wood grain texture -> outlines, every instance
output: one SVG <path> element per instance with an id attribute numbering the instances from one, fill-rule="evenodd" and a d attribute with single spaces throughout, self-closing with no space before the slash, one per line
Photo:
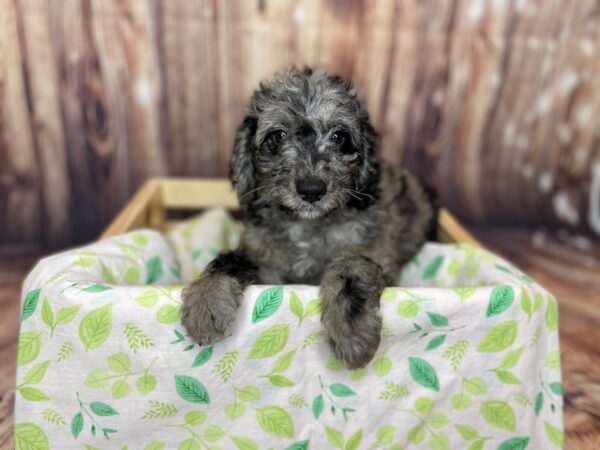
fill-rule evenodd
<path id="1" fill-rule="evenodd" d="M 85 241 L 95 237 L 139 186 L 150 176 L 226 176 L 232 139 L 248 98 L 260 80 L 289 65 L 315 65 L 354 79 L 382 136 L 382 152 L 386 159 L 409 166 L 437 186 L 446 205 L 464 221 L 482 224 L 546 225 L 586 231 L 600 235 L 600 4 L 595 0 L 505 0 L 487 1 L 347 0 L 138 0 L 0 0 L 0 242 L 38 242 L 46 245 Z"/>
<path id="2" fill-rule="evenodd" d="M 67 172 L 67 163 L 62 123 L 60 115 L 59 86 L 53 47 L 50 38 L 50 28 L 48 3 L 41 0 L 20 0 L 15 2 L 20 22 L 20 41 L 23 58 L 23 68 L 27 75 L 26 82 L 29 105 L 29 111 L 35 155 L 39 165 L 35 176 L 39 179 L 40 203 L 40 222 L 34 224 L 38 226 L 42 239 L 59 244 L 67 244 L 70 233 L 69 209 L 63 205 L 70 205 L 70 181 Z"/>
<path id="3" fill-rule="evenodd" d="M 40 231 L 40 210 L 38 174 L 39 170 L 34 148 L 28 106 L 28 93 L 22 71 L 23 62 L 21 52 L 16 8 L 12 0 L 0 0 L 0 218 L 0 242 L 18 240 L 28 241 L 38 239 Z"/>

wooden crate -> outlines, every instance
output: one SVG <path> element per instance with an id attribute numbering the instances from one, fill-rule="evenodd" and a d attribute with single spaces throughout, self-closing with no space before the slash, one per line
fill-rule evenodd
<path id="1" fill-rule="evenodd" d="M 167 219 L 167 210 L 199 210 L 220 206 L 234 211 L 239 207 L 236 195 L 227 179 L 195 179 L 173 178 L 155 178 L 146 182 L 101 235 L 102 239 L 140 228 L 151 228 L 166 232 L 179 222 Z M 463 227 L 449 211 L 442 209 L 439 216 L 438 241 L 449 243 L 469 243 L 480 247 L 479 242 L 467 231 Z"/>

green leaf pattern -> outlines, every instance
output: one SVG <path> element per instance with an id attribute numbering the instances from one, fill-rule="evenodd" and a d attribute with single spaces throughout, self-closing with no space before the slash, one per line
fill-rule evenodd
<path id="1" fill-rule="evenodd" d="M 384 328 L 378 353 L 366 367 L 351 371 L 331 355 L 319 316 L 323 304 L 316 286 L 252 286 L 247 289 L 230 335 L 210 346 L 199 346 L 188 337 L 179 321 L 182 286 L 198 275 L 219 250 L 235 248 L 240 238 L 234 224 L 222 210 L 212 210 L 172 231 L 168 241 L 156 232 L 142 230 L 43 260 L 34 270 L 24 286 L 17 360 L 15 447 L 21 449 L 78 448 L 143 448 L 148 450 L 226 448 L 253 450 L 263 448 L 310 449 L 319 448 L 360 449 L 364 448 L 448 450 L 562 448 L 562 385 L 558 344 L 558 311 L 556 299 L 513 266 L 491 254 L 467 245 L 443 246 L 431 243 L 404 269 L 395 287 L 384 290 L 381 306 Z"/>

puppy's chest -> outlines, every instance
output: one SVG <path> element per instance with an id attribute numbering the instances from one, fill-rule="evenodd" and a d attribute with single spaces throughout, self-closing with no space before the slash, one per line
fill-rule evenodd
<path id="1" fill-rule="evenodd" d="M 299 256 L 302 256 L 307 259 L 314 258 L 319 259 L 324 258 L 327 253 L 328 242 L 327 233 L 323 233 L 323 230 L 319 230 L 315 227 L 309 227 L 298 224 L 292 224 L 287 230 L 284 242 L 291 252 Z"/>
<path id="2" fill-rule="evenodd" d="M 352 221 L 339 223 L 293 222 L 279 228 L 278 233 L 264 235 L 266 245 L 271 249 L 271 254 L 276 256 L 270 265 L 279 272 L 286 282 L 295 283 L 306 283 L 317 284 L 321 277 L 327 261 L 345 248 L 364 245 L 369 239 L 370 234 L 366 223 Z"/>

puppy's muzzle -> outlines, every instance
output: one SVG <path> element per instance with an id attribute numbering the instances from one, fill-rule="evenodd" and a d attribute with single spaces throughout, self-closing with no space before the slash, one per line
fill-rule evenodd
<path id="1" fill-rule="evenodd" d="M 300 197 L 304 200 L 311 203 L 317 202 L 319 200 L 327 193 L 327 188 L 326 183 L 319 179 L 305 179 L 297 181 L 296 186 L 296 190 Z"/>

